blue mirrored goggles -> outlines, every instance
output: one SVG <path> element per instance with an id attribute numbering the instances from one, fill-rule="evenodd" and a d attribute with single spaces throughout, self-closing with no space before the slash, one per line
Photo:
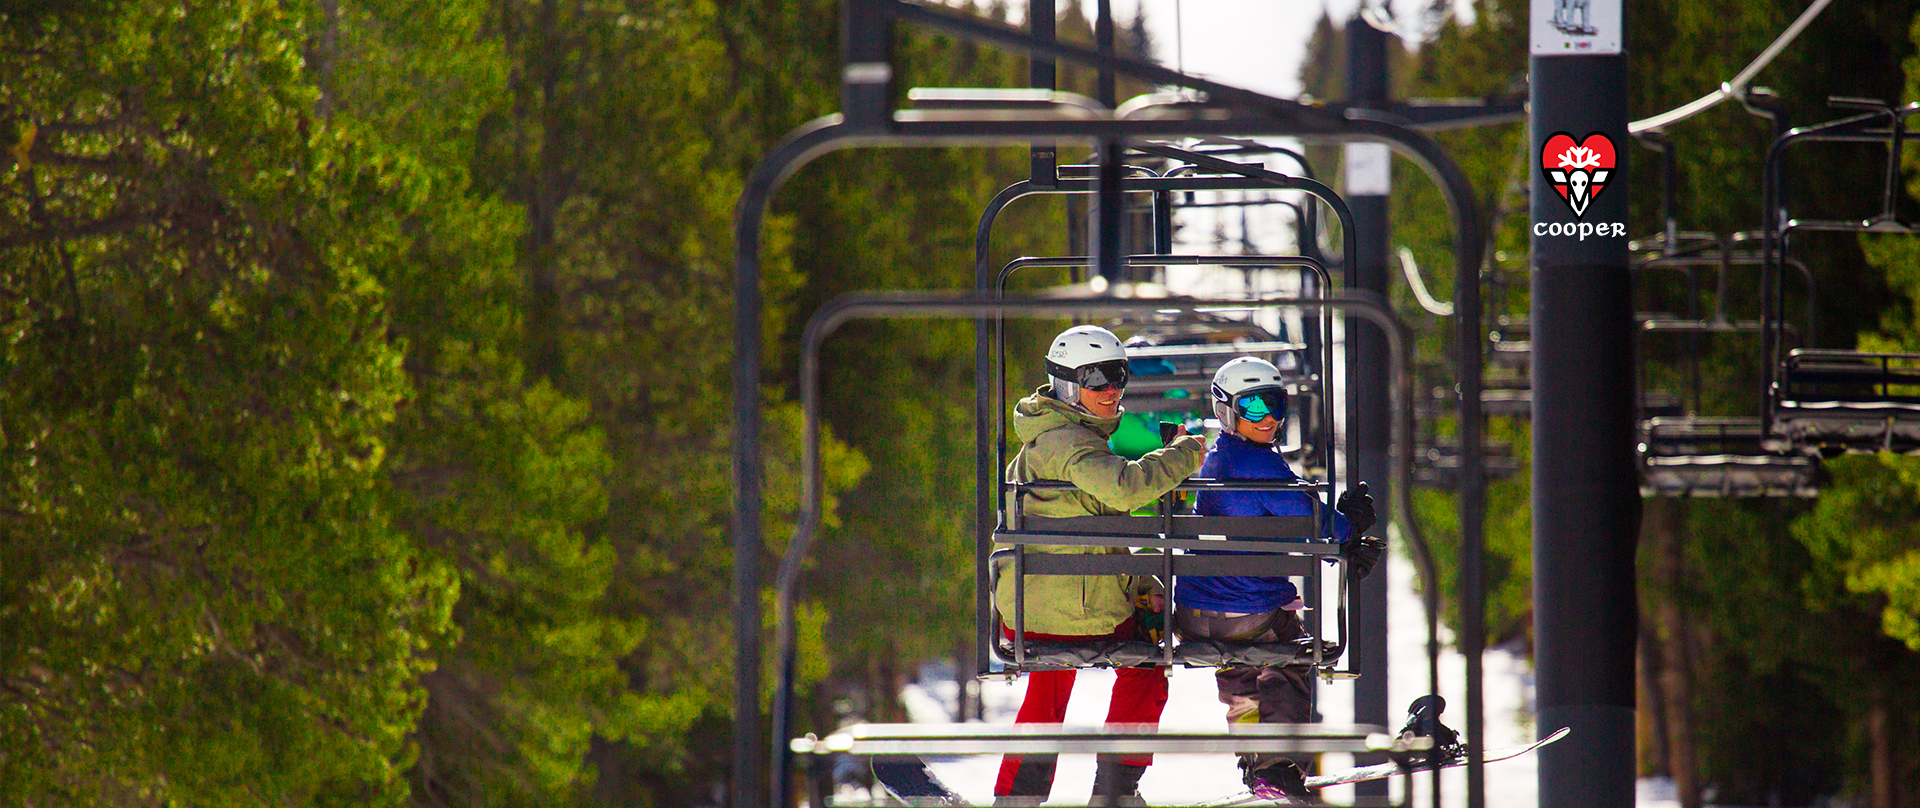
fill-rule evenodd
<path id="1" fill-rule="evenodd" d="M 1126 387 L 1130 374 L 1127 360 L 1118 359 L 1086 365 L 1077 368 L 1069 369 L 1049 361 L 1047 365 L 1049 374 L 1059 378 L 1069 380 L 1087 390 L 1097 392 Z"/>
<path id="2" fill-rule="evenodd" d="M 1279 388 L 1266 388 L 1248 392 L 1234 398 L 1232 405 L 1237 415 L 1251 422 L 1260 422 L 1270 417 L 1277 418 L 1285 418 L 1287 394 Z"/>

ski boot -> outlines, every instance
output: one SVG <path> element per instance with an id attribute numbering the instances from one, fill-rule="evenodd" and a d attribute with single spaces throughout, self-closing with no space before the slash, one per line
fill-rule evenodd
<path id="1" fill-rule="evenodd" d="M 1139 793 L 1138 783 L 1148 768 L 1142 765 L 1130 765 L 1104 760 L 1097 762 L 1092 794 L 1089 806 L 1108 806 L 1110 795 L 1114 806 L 1145 806 L 1146 803 Z"/>
<path id="2" fill-rule="evenodd" d="M 1403 769 L 1425 768 L 1437 763 L 1449 762 L 1465 756 L 1465 750 L 1457 732 L 1440 722 L 1439 716 L 1445 709 L 1445 699 L 1438 695 L 1426 695 L 1415 700 L 1408 708 L 1408 718 L 1389 752 L 1389 757 Z"/>
<path id="3" fill-rule="evenodd" d="M 1259 762 L 1244 757 L 1239 761 L 1243 772 L 1243 782 L 1256 797 L 1283 803 L 1306 803 L 1312 801 L 1313 793 L 1305 786 L 1305 773 L 1294 760 L 1280 758 Z"/>

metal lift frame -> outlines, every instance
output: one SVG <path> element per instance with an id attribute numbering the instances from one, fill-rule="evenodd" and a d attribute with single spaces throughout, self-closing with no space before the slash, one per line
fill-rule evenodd
<path id="1" fill-rule="evenodd" d="M 1122 192 L 1152 192 L 1156 210 L 1164 210 L 1171 193 L 1230 190 L 1298 190 L 1328 204 L 1342 221 L 1343 232 L 1349 235 L 1343 246 L 1350 252 L 1354 247 L 1352 219 L 1343 202 L 1331 189 L 1313 179 L 1310 166 L 1300 154 L 1280 147 L 1271 150 L 1298 161 L 1306 177 L 1293 177 L 1255 166 L 1235 163 L 1198 151 L 1157 147 L 1143 151 L 1164 158 L 1186 160 L 1190 155 L 1227 174 L 1191 175 L 1198 164 L 1176 167 L 1165 175 L 1122 179 Z M 1095 180 L 1083 178 L 1053 177 L 1043 181 L 1032 179 L 1017 181 L 998 193 L 984 209 L 976 231 L 975 269 L 976 289 L 1002 289 L 1010 268 L 994 275 L 990 263 L 992 228 L 1001 213 L 1015 201 L 1032 195 L 1099 193 Z M 1301 257 L 1319 268 L 1316 277 L 1322 289 L 1332 289 L 1327 262 L 1318 245 L 1316 206 L 1277 201 L 1238 204 L 1281 204 L 1295 207 L 1302 234 Z M 985 384 L 1001 367 L 988 364 L 992 358 L 985 333 L 977 333 L 976 384 Z M 1155 248 L 1166 254 L 1171 251 L 1170 210 L 1165 217 L 1156 215 Z M 992 439 L 983 433 L 976 433 L 976 460 L 989 456 Z M 998 468 L 977 468 L 979 486 L 989 485 L 1005 459 L 1001 456 Z M 1330 323 L 1317 334 L 1304 334 L 1310 349 L 1318 348 L 1315 340 L 1330 341 Z M 1196 256 L 1184 259 L 1192 263 L 1216 263 L 1216 256 Z M 996 329 L 992 338 L 997 342 L 1001 337 Z M 1060 171 L 1081 166 L 1060 166 Z"/>
<path id="2" fill-rule="evenodd" d="M 1130 178 L 1124 181 L 1129 190 L 1153 190 L 1157 208 L 1166 192 L 1210 190 L 1298 189 L 1328 204 L 1341 221 L 1344 235 L 1342 261 L 1356 250 L 1357 237 L 1351 214 L 1341 198 L 1314 178 L 1311 164 L 1297 151 L 1251 142 L 1236 142 L 1224 151 L 1159 147 L 1143 149 L 1146 153 L 1190 162 L 1160 177 Z M 1028 195 L 1058 193 L 1088 193 L 1098 191 L 1088 179 L 1051 177 L 1045 182 L 1024 179 L 1003 189 L 984 209 L 976 234 L 976 289 L 991 270 L 989 262 L 992 226 L 1001 212 L 1013 202 Z M 1480 328 L 1478 274 L 1464 272 L 1460 244 L 1456 242 L 1456 278 L 1469 279 L 1455 287 L 1455 311 L 1465 310 L 1467 300 L 1474 301 L 1471 320 L 1458 323 L 1455 336 L 1464 344 Z M 987 437 L 985 417 L 976 425 L 977 491 L 989 490 L 1007 461 L 995 442 Z M 1463 438 L 1472 436 L 1472 448 L 1454 453 L 1456 466 L 1483 469 L 1487 450 L 1478 436 L 1483 401 L 1475 400 L 1470 417 L 1464 396 L 1459 402 L 1460 422 L 1473 425 L 1463 430 Z M 1460 491 L 1462 522 L 1469 537 L 1476 535 L 1484 500 L 1484 473 L 1478 473 L 1470 484 L 1453 484 Z M 1425 598 L 1430 689 L 1437 691 L 1439 678 L 1438 591 L 1427 586 Z M 1316 206 L 1298 205 L 1302 256 L 1324 269 L 1328 264 L 1319 246 Z M 1237 153 L 1278 153 L 1297 161 L 1304 177 L 1292 177 L 1257 166 L 1230 162 L 1219 155 Z M 1404 526 L 1422 580 L 1437 580 L 1432 550 L 1415 522 Z M 988 364 L 993 358 L 983 337 L 976 342 L 976 384 L 985 384 L 1001 367 Z M 976 626 L 991 623 L 987 574 L 982 573 L 976 583 Z M 1482 390 L 1478 343 L 1473 343 L 1472 371 L 1461 373 L 1461 390 Z M 976 531 L 976 569 L 987 569 L 992 545 L 989 528 Z M 1219 175 L 1190 176 L 1184 172 L 1205 167 L 1226 173 Z M 1164 228 L 1155 234 L 1161 249 L 1170 249 L 1170 235 Z M 976 667 L 987 664 L 984 638 L 975 652 Z M 1009 269 L 1003 269 L 991 288 L 1001 289 Z M 1323 273 L 1317 278 L 1325 289 L 1332 289 L 1330 277 Z M 1311 349 L 1314 335 L 1330 344 L 1330 333 L 1308 334 Z M 1331 468 L 1331 445 L 1321 466 Z M 1461 212 L 1449 194 L 1450 214 Z M 982 459 L 995 452 L 997 462 L 990 465 Z M 977 507 L 999 507 L 994 497 L 980 499 L 994 504 Z M 994 406 L 1004 409 L 1004 393 Z M 1477 562 L 1478 553 L 1464 553 Z M 1235 204 L 1266 204 L 1270 202 L 1244 202 Z M 1332 394 L 1322 391 L 1330 403 Z"/>
<path id="3" fill-rule="evenodd" d="M 1686 354 L 1689 395 L 1682 395 L 1682 416 L 1649 415 L 1649 390 L 1646 372 L 1636 378 L 1642 496 L 1714 496 L 1809 497 L 1818 493 L 1812 482 L 1818 469 L 1818 459 L 1767 440 L 1762 416 L 1704 416 L 1696 413 L 1702 396 L 1697 349 Z M 1652 270 L 1679 270 L 1689 282 L 1687 318 L 1640 316 L 1635 334 L 1636 366 L 1645 366 L 1645 338 L 1654 334 L 1683 334 L 1696 341 L 1701 334 L 1762 334 L 1769 326 L 1768 320 L 1729 320 L 1725 311 L 1730 276 L 1734 267 L 1766 268 L 1758 253 L 1734 253 L 1735 239 L 1701 233 L 1680 233 L 1692 242 L 1688 249 L 1677 250 L 1673 239 L 1662 243 L 1663 253 L 1631 262 L 1636 279 L 1645 280 Z M 1700 316 L 1697 268 L 1717 270 L 1713 316 Z M 1798 270 L 1805 280 L 1808 323 L 1816 316 L 1817 290 L 1811 271 L 1804 263 L 1790 258 L 1785 264 Z M 1706 470 L 1715 468 L 1720 479 L 1717 485 L 1695 484 L 1694 477 L 1710 477 Z M 1661 446 L 1679 446 L 1686 451 L 1675 455 L 1658 451 Z M 1757 405 L 1766 408 L 1766 390 L 1761 389 Z M 1796 331 L 1783 324 L 1782 337 Z M 1668 237 L 1676 233 L 1669 222 Z"/>
<path id="4" fill-rule="evenodd" d="M 1684 362 L 1687 392 L 1680 395 L 1680 415 L 1654 415 L 1647 372 L 1636 376 L 1636 420 L 1640 446 L 1637 452 L 1642 496 L 1813 496 L 1819 459 L 1767 440 L 1764 421 L 1769 395 L 1765 371 L 1756 378 L 1759 416 L 1708 416 L 1696 414 L 1704 396 L 1699 368 L 1699 336 L 1740 333 L 1762 335 L 1769 329 L 1764 289 L 1759 320 L 1731 321 L 1726 313 L 1732 270 L 1738 265 L 1758 268 L 1764 285 L 1768 263 L 1763 251 L 1736 252 L 1736 246 L 1763 237 L 1764 233 L 1719 233 L 1678 229 L 1676 193 L 1679 177 L 1676 148 L 1663 130 L 1634 133 L 1636 142 L 1660 155 L 1662 232 L 1629 243 L 1629 251 L 1643 253 L 1629 262 L 1638 292 L 1649 292 L 1651 270 L 1676 270 L 1684 274 L 1687 285 L 1685 317 L 1637 314 L 1634 345 L 1636 367 L 1646 367 L 1646 338 L 1654 334 L 1685 334 L 1689 345 Z M 1784 261 L 1804 277 L 1808 329 L 1802 339 L 1811 341 L 1817 319 L 1817 288 L 1811 269 L 1796 259 Z M 1699 309 L 1701 289 L 1697 269 L 1717 270 L 1712 317 L 1703 317 Z M 1772 358 L 1762 353 L 1762 366 L 1770 365 Z"/>
<path id="5" fill-rule="evenodd" d="M 1787 263 L 1789 238 L 1796 232 L 1818 232 L 1920 234 L 1920 225 L 1898 221 L 1895 209 L 1900 193 L 1902 147 L 1907 137 L 1907 119 L 1920 112 L 1920 103 L 1896 107 L 1873 99 L 1829 98 L 1830 106 L 1870 111 L 1826 122 L 1789 129 L 1775 138 L 1763 164 L 1763 317 L 1768 327 L 1763 331 L 1764 392 L 1762 420 L 1764 436 L 1796 445 L 1801 439 L 1783 433 L 1779 415 L 1792 383 L 1790 369 L 1804 359 L 1815 362 L 1834 359 L 1846 364 L 1859 360 L 1878 360 L 1883 366 L 1877 384 L 1884 390 L 1889 384 L 1912 383 L 1920 378 L 1913 370 L 1898 376 L 1889 368 L 1892 361 L 1920 362 L 1920 354 L 1885 354 L 1805 349 L 1789 352 L 1785 347 L 1782 266 Z M 1879 213 L 1861 220 L 1800 219 L 1790 217 L 1784 198 L 1783 162 L 1788 146 L 1813 142 L 1886 144 L 1889 150 Z M 1891 448 L 1893 433 L 1889 414 L 1882 448 Z M 1870 379 L 1854 379 L 1862 383 L 1877 383 Z"/>
<path id="6" fill-rule="evenodd" d="M 735 216 L 734 343 L 731 529 L 734 553 L 735 730 L 731 791 L 736 805 L 757 805 L 765 792 L 759 730 L 762 469 L 759 465 L 762 315 L 760 239 L 769 201 L 787 177 L 813 159 L 833 151 L 860 146 L 1045 145 L 1078 142 L 1108 143 L 1156 138 L 1294 136 L 1312 141 L 1383 141 L 1434 179 L 1447 203 L 1455 235 L 1457 335 L 1461 351 L 1461 426 L 1467 475 L 1459 492 L 1464 546 L 1477 546 L 1484 518 L 1484 481 L 1476 472 L 1480 431 L 1480 274 L 1485 240 L 1472 190 L 1460 166 L 1435 142 L 1410 126 L 1414 120 L 1376 111 L 1309 106 L 1186 75 L 1158 66 L 1045 39 L 958 12 L 899 0 L 844 0 L 842 11 L 842 112 L 817 119 L 788 134 L 748 176 Z M 1180 98 L 1142 97 L 1106 115 L 1053 104 L 1054 93 L 1037 93 L 1038 108 L 961 111 L 892 111 L 891 27 L 902 22 L 922 25 L 967 39 L 988 42 L 1041 58 L 1062 59 L 1148 81 L 1198 90 L 1208 96 L 1206 103 Z M 1117 186 L 1100 177 L 1099 208 L 1109 221 L 1119 210 Z M 1469 124 L 1477 119 L 1471 113 L 1421 122 L 1434 128 Z M 1102 233 L 1099 268 L 1112 268 L 1118 252 Z M 1463 552 L 1463 580 L 1478 580 L 1478 554 Z M 988 491 L 976 492 L 976 513 L 991 511 Z M 1479 116 L 1487 121 L 1508 120 L 1512 113 L 1503 110 Z M 976 336 L 984 342 L 985 318 L 976 318 Z M 984 428 L 985 411 L 977 411 L 976 428 Z M 1395 499 L 1410 497 L 1402 485 Z"/>
<path id="7" fill-rule="evenodd" d="M 803 419 L 800 512 L 780 566 L 775 588 L 776 644 L 781 679 L 773 694 L 774 729 L 772 806 L 787 805 L 787 782 L 796 750 L 790 727 L 795 665 L 794 610 L 806 557 L 819 526 L 822 509 L 820 445 L 820 353 L 825 340 L 842 325 L 857 318 L 970 317 L 979 323 L 990 317 L 1083 317 L 1141 312 L 1193 312 L 1216 307 L 1294 307 L 1341 311 L 1367 319 L 1386 335 L 1389 351 L 1393 457 L 1391 486 L 1398 494 L 1393 503 L 1403 524 L 1412 523 L 1410 438 L 1412 433 L 1411 378 L 1406 365 L 1410 341 L 1405 328 L 1393 314 L 1373 299 L 1343 295 L 1321 298 L 1271 297 L 1259 299 L 1137 298 L 1102 297 L 1070 299 L 971 293 L 869 293 L 846 294 L 827 302 L 809 318 L 803 333 L 800 372 L 800 390 Z M 1148 738 L 1126 748 L 1141 751 L 1189 751 L 1170 738 L 1164 749 Z M 940 751 L 940 746 L 894 746 L 892 753 Z M 1290 747 L 1305 751 L 1311 744 Z"/>
<path id="8" fill-rule="evenodd" d="M 1349 253 L 1355 240 L 1353 223 L 1342 199 L 1328 187 L 1312 179 L 1277 174 L 1262 167 L 1232 163 L 1212 155 L 1167 147 L 1143 146 L 1136 150 L 1155 156 L 1188 162 L 1158 176 L 1143 168 L 1148 176 L 1123 178 L 1122 192 L 1153 194 L 1155 217 L 1154 245 L 1162 250 L 1170 247 L 1170 194 L 1179 191 L 1256 189 L 1301 191 L 1328 205 L 1341 220 Z M 1007 662 L 997 652 L 997 625 L 990 597 L 995 573 L 993 542 L 980 543 L 976 537 L 976 616 L 975 676 L 990 674 L 993 661 Z M 1321 259 L 1307 256 L 1132 255 L 1122 259 L 1126 266 L 1221 265 L 1306 269 L 1321 289 L 1332 289 L 1332 281 Z M 997 469 L 1005 467 L 1004 421 L 1007 393 L 1002 321 L 995 319 L 993 362 L 975 379 L 978 384 L 993 379 L 992 411 L 1000 413 L 990 434 L 976 434 L 977 442 L 994 448 L 996 463 L 977 467 L 977 486 L 1002 488 Z M 1048 186 L 1025 179 L 1001 191 L 984 211 L 976 238 L 976 272 L 984 270 L 990 251 L 991 228 L 1008 204 L 1033 194 L 1096 192 L 1093 182 L 1057 177 Z M 1052 258 L 1023 257 L 1011 260 L 995 275 L 993 291 L 1002 295 L 1012 273 L 1031 267 L 1074 267 L 1087 265 L 1088 255 Z M 1318 319 L 1319 365 L 1323 388 L 1331 387 L 1331 319 L 1321 315 Z M 1023 587 L 1016 585 L 1013 660 L 1007 671 L 1028 670 L 1020 604 Z M 1319 448 L 1332 458 L 1333 411 L 1330 389 L 1318 390 L 1319 418 L 1327 437 Z M 1006 496 L 995 495 L 1001 526 L 1018 525 L 1019 515 L 1006 509 Z M 1345 589 L 1343 580 L 1338 627 L 1339 642 L 1343 653 L 1347 642 Z M 1302 244 L 1317 242 L 1314 217 L 1309 213 L 1302 217 Z M 1021 562 L 1026 554 L 1015 550 L 1015 575 L 1031 574 Z M 1169 641 L 1162 648 L 1165 664 L 1174 662 L 1174 649 Z M 1232 172 L 1226 175 L 1195 175 L 1191 172 L 1208 169 Z M 1166 574 L 1172 574 L 1175 560 L 1163 557 Z M 1328 463 L 1329 478 L 1321 487 L 1332 488 L 1334 468 Z M 1305 166 L 1304 158 L 1288 150 L 1281 151 Z M 1132 541 L 1131 545 L 1156 544 L 1151 541 Z M 1431 577 L 1430 563 L 1423 571 L 1423 577 Z M 1315 647 L 1315 664 L 1321 662 Z"/>

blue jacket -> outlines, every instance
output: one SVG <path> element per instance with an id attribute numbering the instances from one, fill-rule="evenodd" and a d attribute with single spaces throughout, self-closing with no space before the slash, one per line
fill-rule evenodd
<path id="1" fill-rule="evenodd" d="M 1285 577 L 1249 576 L 1180 576 L 1174 594 L 1178 606 L 1224 612 L 1257 613 L 1277 609 L 1299 597 L 1295 585 Z M 1257 444 L 1237 435 L 1223 432 L 1205 458 L 1197 477 L 1221 479 L 1260 480 L 1299 480 L 1274 446 Z M 1312 495 L 1300 492 L 1262 491 L 1201 491 L 1196 498 L 1195 512 L 1202 515 L 1239 516 L 1303 516 L 1312 514 Z M 1345 516 L 1325 507 L 1322 513 L 1332 515 L 1332 535 L 1343 543 L 1351 537 L 1351 527 Z"/>

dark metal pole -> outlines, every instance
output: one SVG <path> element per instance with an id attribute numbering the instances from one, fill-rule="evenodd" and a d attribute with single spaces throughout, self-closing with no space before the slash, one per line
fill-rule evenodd
<path id="1" fill-rule="evenodd" d="M 1173 229 L 1172 220 L 1172 191 L 1155 191 L 1152 196 L 1152 251 L 1159 254 L 1172 254 Z"/>
<path id="2" fill-rule="evenodd" d="M 1386 488 L 1388 464 L 1388 428 L 1386 345 L 1381 332 L 1350 313 L 1345 323 L 1348 374 L 1346 423 L 1352 481 L 1369 481 L 1376 499 L 1390 502 L 1395 493 Z M 1353 215 L 1355 253 L 1343 255 L 1346 289 L 1387 300 L 1387 263 L 1390 250 L 1388 195 L 1390 191 L 1390 150 L 1381 143 L 1350 143 L 1346 145 L 1345 197 Z M 1387 567 L 1391 557 L 1382 557 L 1374 574 L 1357 584 L 1352 594 L 1354 654 L 1350 663 L 1361 676 L 1354 683 L 1354 718 L 1355 722 L 1388 725 Z M 1388 37 L 1356 16 L 1347 24 L 1347 84 L 1351 104 L 1385 108 L 1390 94 L 1387 64 Z M 1363 799 L 1388 797 L 1387 780 L 1358 783 L 1355 795 Z M 1384 755 L 1361 755 L 1357 762 L 1369 764 L 1385 761 Z M 1387 526 L 1380 524 L 1374 531 L 1384 534 Z"/>
<path id="3" fill-rule="evenodd" d="M 1030 181 L 1041 187 L 1051 187 L 1056 177 L 1058 158 L 1057 147 L 1051 143 L 1036 143 L 1030 146 Z M 1030 0 L 1028 8 L 1028 25 L 1030 33 L 1036 41 L 1050 43 L 1056 38 L 1055 3 L 1051 0 Z M 1050 90 L 1056 88 L 1056 64 L 1052 58 L 1036 54 L 1029 57 L 1029 87 Z"/>
<path id="4" fill-rule="evenodd" d="M 1093 202 L 1091 252 L 1094 273 L 1110 284 L 1121 282 L 1121 256 L 1125 255 L 1124 214 L 1125 196 L 1122 185 L 1125 168 L 1123 162 L 1124 146 L 1119 141 L 1102 139 L 1096 151 L 1098 164 L 1095 198 Z"/>
<path id="5" fill-rule="evenodd" d="M 1095 47 L 1102 56 L 1109 58 L 1114 57 L 1114 30 L 1112 14 L 1111 0 L 1098 0 L 1096 6 L 1095 33 Z M 1096 92 L 1097 99 L 1111 110 L 1117 103 L 1116 76 L 1111 67 L 1103 65 L 1098 70 Z"/>
<path id="6" fill-rule="evenodd" d="M 1530 62 L 1530 154 L 1550 163 L 1532 173 L 1533 541 L 1538 731 L 1542 735 L 1570 726 L 1572 735 L 1540 752 L 1539 791 L 1543 808 L 1626 808 L 1634 803 L 1636 600 L 1634 563 L 1641 509 L 1634 460 L 1633 312 L 1627 246 L 1627 63 L 1620 44 L 1621 0 L 1593 0 L 1578 19 L 1560 20 L 1558 43 L 1536 31 Z M 1599 145 L 1595 133 L 1611 142 L 1612 160 L 1592 161 L 1561 147 Z M 1597 168 L 1609 171 L 1603 188 L 1595 195 L 1589 181 Z M 1548 175 L 1566 153 L 1565 183 Z M 1591 198 L 1581 214 L 1574 210 L 1582 190 Z"/>
<path id="7" fill-rule="evenodd" d="M 761 299 L 758 291 L 757 242 L 764 211 L 742 204 L 737 219 L 750 221 L 736 225 L 736 231 L 755 240 L 751 245 L 736 240 L 736 267 L 753 261 L 750 270 L 736 270 L 734 295 L 735 305 L 733 403 L 734 436 L 732 450 L 734 494 L 730 528 L 734 537 L 734 610 L 735 646 L 731 794 L 728 805 L 741 806 L 758 804 L 765 787 L 766 764 L 760 754 L 764 737 L 759 720 L 760 660 L 760 492 L 761 488 L 759 395 Z"/>
<path id="8" fill-rule="evenodd" d="M 1124 143 L 1116 140 L 1101 140 L 1097 148 L 1098 176 L 1092 215 L 1092 234 L 1090 254 L 1093 260 L 1093 272 L 1110 284 L 1121 282 L 1120 257 L 1126 253 L 1124 227 L 1124 196 L 1121 186 L 1124 171 Z M 1096 7 L 1095 32 L 1096 48 L 1103 58 L 1114 57 L 1114 45 L 1111 0 L 1099 0 Z M 1115 74 L 1110 66 L 1103 64 L 1097 70 L 1097 100 L 1111 110 L 1117 105 Z"/>

